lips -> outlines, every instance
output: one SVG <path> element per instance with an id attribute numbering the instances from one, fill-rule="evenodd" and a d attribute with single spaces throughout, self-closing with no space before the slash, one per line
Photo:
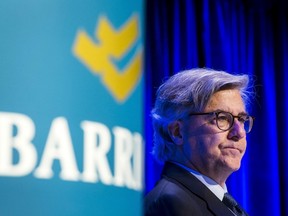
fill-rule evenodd
<path id="1" fill-rule="evenodd" d="M 241 153 L 242 155 L 243 151 L 243 150 L 237 147 L 233 146 L 226 146 L 222 149 L 228 150 L 237 151 Z"/>

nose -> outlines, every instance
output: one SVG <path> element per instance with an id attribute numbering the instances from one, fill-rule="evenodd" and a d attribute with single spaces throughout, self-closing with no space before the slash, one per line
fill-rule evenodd
<path id="1" fill-rule="evenodd" d="M 233 125 L 229 131 L 228 135 L 228 139 L 230 139 L 234 141 L 237 141 L 245 137 L 246 137 L 246 132 L 244 128 L 244 124 L 240 122 L 239 122 L 237 118 L 234 119 L 234 123 Z"/>

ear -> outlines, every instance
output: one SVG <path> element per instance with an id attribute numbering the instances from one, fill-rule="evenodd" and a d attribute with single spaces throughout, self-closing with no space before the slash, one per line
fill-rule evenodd
<path id="1" fill-rule="evenodd" d="M 171 140 L 177 145 L 181 145 L 183 144 L 183 140 L 182 131 L 183 123 L 180 121 L 178 120 L 173 122 L 168 125 L 168 130 Z"/>

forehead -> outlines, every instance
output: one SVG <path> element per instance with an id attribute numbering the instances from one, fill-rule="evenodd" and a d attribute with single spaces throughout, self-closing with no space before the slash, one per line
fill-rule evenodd
<path id="1" fill-rule="evenodd" d="M 218 110 L 228 111 L 235 114 L 241 113 L 246 111 L 244 102 L 239 90 L 235 89 L 230 89 L 228 90 L 222 90 L 217 92 L 212 95 L 208 102 L 204 111 L 206 112 Z"/>

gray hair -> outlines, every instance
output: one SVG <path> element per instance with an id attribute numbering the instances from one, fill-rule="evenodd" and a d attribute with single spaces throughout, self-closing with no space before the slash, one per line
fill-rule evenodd
<path id="1" fill-rule="evenodd" d="M 176 146 L 171 139 L 168 132 L 168 125 L 175 120 L 180 119 L 186 116 L 191 112 L 200 112 L 204 110 L 210 98 L 215 92 L 226 89 L 237 89 L 239 90 L 245 104 L 247 104 L 248 98 L 248 92 L 247 90 L 249 79 L 248 75 L 233 75 L 223 71 L 218 71 L 210 69 L 199 69 L 185 70 L 174 75 L 161 85 L 158 90 L 154 108 L 151 112 L 154 130 L 154 145 L 152 155 L 160 162 L 164 162 L 170 159 L 175 151 Z"/>

